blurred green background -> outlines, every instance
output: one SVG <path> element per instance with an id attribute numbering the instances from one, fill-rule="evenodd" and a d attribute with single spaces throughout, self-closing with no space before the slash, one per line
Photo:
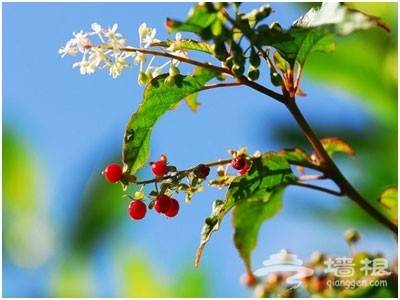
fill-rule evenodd
<path id="1" fill-rule="evenodd" d="M 120 161 L 120 148 L 125 124 L 139 102 L 142 90 L 136 84 L 136 70 L 127 71 L 117 80 L 110 79 L 105 72 L 83 77 L 71 68 L 72 60 L 59 58 L 57 51 L 71 36 L 71 32 L 89 28 L 93 21 L 109 27 L 116 22 L 132 44 L 136 44 L 138 27 L 144 20 L 151 27 L 157 27 L 159 37 L 167 37 L 162 27 L 165 17 L 184 19 L 192 3 L 3 3 L 3 182 L 3 297 L 243 297 L 251 295 L 251 290 L 241 285 L 239 277 L 245 271 L 232 242 L 232 233 L 228 217 L 207 246 L 199 269 L 193 268 L 194 257 L 204 219 L 210 213 L 212 201 L 223 196 L 223 192 L 209 191 L 196 195 L 191 205 L 183 205 L 179 217 L 168 220 L 151 213 L 141 222 L 132 222 L 127 215 L 128 199 L 122 197 L 121 186 L 108 184 L 101 175 L 101 171 L 108 162 Z M 350 180 L 369 200 L 377 199 L 384 188 L 397 184 L 397 130 L 398 60 L 397 3 L 355 3 L 350 5 L 365 12 L 382 17 L 393 29 L 389 35 L 379 27 L 337 39 L 338 48 L 332 55 L 314 54 L 305 66 L 305 77 L 302 87 L 308 96 L 297 100 L 307 119 L 320 137 L 337 136 L 353 146 L 356 157 L 337 156 L 338 163 Z M 181 168 L 227 156 L 226 150 L 248 145 L 250 152 L 257 150 L 266 151 L 299 146 L 309 150 L 301 133 L 282 106 L 243 88 L 205 92 L 200 96 L 201 110 L 193 115 L 184 105 L 164 116 L 154 130 L 151 155 L 153 160 L 165 152 L 171 162 Z M 347 200 L 291 187 L 285 194 L 283 212 L 263 226 L 253 260 L 255 268 L 270 255 L 285 247 L 305 260 L 316 250 L 336 255 L 348 254 L 342 234 L 347 227 L 355 227 L 364 236 L 359 246 L 370 252 L 381 252 L 392 261 L 397 253 L 396 242 L 388 231 Z M 272 3 L 276 12 L 268 21 L 279 20 L 284 28 L 307 10 L 310 4 Z M 259 7 L 257 3 L 245 3 L 243 10 Z M 137 175 L 143 179 L 151 176 L 148 169 Z"/>

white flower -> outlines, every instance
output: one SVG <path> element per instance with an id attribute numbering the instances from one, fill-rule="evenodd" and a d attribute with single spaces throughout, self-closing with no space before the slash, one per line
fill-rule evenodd
<path id="1" fill-rule="evenodd" d="M 159 42 L 159 40 L 157 39 L 155 39 L 156 31 L 155 27 L 154 29 L 152 29 L 150 33 L 145 36 L 142 40 L 142 41 L 144 44 L 143 48 L 147 48 L 153 43 Z"/>
<path id="2" fill-rule="evenodd" d="M 97 34 L 97 35 L 100 39 L 103 44 L 104 42 L 104 38 L 103 40 L 102 33 L 103 29 L 102 29 L 101 25 L 100 25 L 96 23 L 92 23 L 91 28 L 92 28 L 94 32 L 90 34 Z"/>
<path id="3" fill-rule="evenodd" d="M 138 31 L 140 39 L 144 36 L 150 34 L 152 30 L 151 28 L 148 28 L 146 23 L 142 23 L 139 27 Z"/>
<path id="4" fill-rule="evenodd" d="M 98 34 L 99 36 L 101 33 L 102 29 L 101 25 L 100 25 L 96 23 L 92 23 L 91 28 L 93 29 L 94 33 Z"/>
<path id="5" fill-rule="evenodd" d="M 80 32 L 76 33 L 74 32 L 73 34 L 75 37 L 69 40 L 63 48 L 59 49 L 59 54 L 63 55 L 61 56 L 63 57 L 68 54 L 71 55 L 76 55 L 78 52 L 85 53 L 90 45 L 90 41 L 87 37 L 87 33 L 84 34 L 81 30 Z"/>
<path id="6" fill-rule="evenodd" d="M 120 75 L 122 70 L 124 67 L 128 67 L 130 66 L 123 58 L 119 57 L 120 58 L 117 58 L 115 62 L 110 68 L 110 74 L 114 79 Z"/>
<path id="7" fill-rule="evenodd" d="M 80 32 L 76 33 L 74 32 L 73 34 L 75 37 L 74 41 L 79 52 L 85 52 L 85 51 L 90 44 L 91 44 L 89 39 L 87 37 L 88 34 L 87 33 L 83 33 L 82 29 Z"/>
<path id="8" fill-rule="evenodd" d="M 73 68 L 78 67 L 80 67 L 80 72 L 82 75 L 86 74 L 90 74 L 94 72 L 94 69 L 91 68 L 89 63 L 84 57 L 81 61 L 73 64 Z"/>
<path id="9" fill-rule="evenodd" d="M 137 65 L 140 63 L 142 63 L 146 62 L 146 57 L 144 53 L 140 52 L 136 52 L 136 55 L 134 59 L 134 64 Z"/>
<path id="10" fill-rule="evenodd" d="M 147 27 L 146 23 L 142 23 L 139 28 L 138 30 L 139 34 L 140 47 L 147 48 L 153 43 L 159 42 L 159 40 L 155 38 L 156 33 L 156 29 Z M 144 46 L 143 44 L 144 42 Z"/>
<path id="11" fill-rule="evenodd" d="M 76 47 L 75 46 L 75 39 L 70 39 L 63 48 L 60 48 L 58 52 L 59 52 L 60 55 L 61 53 L 61 57 L 68 55 L 66 54 L 75 56 L 77 53 L 78 52 Z"/>
<path id="12" fill-rule="evenodd" d="M 177 32 L 179 33 L 176 33 L 175 38 L 175 42 L 170 45 L 167 49 L 168 50 L 172 52 L 177 52 L 175 51 L 181 50 L 182 46 L 181 48 L 181 33 Z"/>

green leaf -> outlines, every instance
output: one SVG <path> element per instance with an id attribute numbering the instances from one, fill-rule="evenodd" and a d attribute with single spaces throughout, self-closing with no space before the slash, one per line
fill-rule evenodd
<path id="1" fill-rule="evenodd" d="M 196 67 L 192 75 L 194 78 L 201 82 L 206 82 L 219 75 L 220 74 L 216 72 L 209 69 L 198 67 Z M 200 105 L 200 104 L 197 100 L 198 94 L 197 92 L 189 95 L 184 99 L 186 103 L 192 111 L 196 112 Z"/>
<path id="2" fill-rule="evenodd" d="M 279 69 L 282 73 L 286 73 L 289 69 L 289 67 L 288 62 L 284 59 L 283 58 L 279 53 L 280 52 L 274 52 L 273 58 L 274 60 L 275 67 Z"/>
<path id="3" fill-rule="evenodd" d="M 212 54 L 213 51 L 210 44 L 208 42 L 202 41 L 197 41 L 190 39 L 179 40 L 179 49 L 184 50 L 191 50 L 203 52 L 208 54 Z M 177 42 L 173 40 L 165 40 L 167 41 L 163 41 L 151 44 L 152 47 L 157 47 L 155 46 L 163 47 L 167 48 L 174 44 L 178 43 Z"/>
<path id="4" fill-rule="evenodd" d="M 332 33 L 336 35 L 347 35 L 357 30 L 368 29 L 377 26 L 383 27 L 386 31 L 390 31 L 389 25 L 379 18 L 374 16 L 371 16 L 354 9 L 351 9 L 338 2 L 324 2 L 319 9 L 314 8 L 310 9 L 307 13 L 295 21 L 293 25 L 295 27 L 302 27 L 304 28 L 317 27 L 321 30 Z"/>
<path id="5" fill-rule="evenodd" d="M 301 149 L 296 147 L 297 148 L 289 149 L 283 149 L 278 152 L 279 156 L 280 155 L 287 160 L 289 164 L 291 164 L 308 167 L 309 166 L 314 166 L 314 164 L 311 158 L 306 154 L 304 150 Z"/>
<path id="6" fill-rule="evenodd" d="M 347 35 L 357 30 L 366 29 L 376 26 L 383 27 L 385 30 L 390 31 L 389 26 L 379 18 L 368 15 L 335 2 L 327 2 L 322 4 L 320 9 L 313 8 L 304 15 L 295 21 L 289 30 L 282 32 L 282 34 L 289 34 L 291 38 L 273 43 L 272 46 L 276 48 L 284 59 L 288 61 L 291 66 L 297 61 L 303 67 L 309 55 L 313 52 L 319 51 L 329 53 L 335 50 L 334 36 L 339 35 Z"/>
<path id="7" fill-rule="evenodd" d="M 316 29 L 293 27 L 287 31 L 291 38 L 286 40 L 281 41 L 273 44 L 272 46 L 276 48 L 279 52 L 283 59 L 285 59 L 290 65 L 294 65 L 296 61 L 302 66 L 304 65 L 307 58 L 313 52 L 319 51 L 327 53 L 334 51 L 335 49 L 334 35 L 333 34 L 321 32 Z"/>
<path id="8" fill-rule="evenodd" d="M 245 264 L 248 275 L 253 276 L 251 268 L 251 253 L 255 248 L 257 244 L 259 230 L 263 222 L 271 218 L 280 211 L 282 204 L 282 195 L 284 190 L 284 186 L 281 186 L 273 188 L 272 192 L 264 194 L 266 197 L 256 201 L 244 201 L 237 205 L 233 210 L 232 219 L 234 230 L 234 242 Z"/>
<path id="9" fill-rule="evenodd" d="M 282 193 L 285 187 L 296 179 L 287 160 L 278 153 L 268 152 L 253 161 L 251 168 L 247 174 L 236 178 L 232 183 L 227 192 L 227 198 L 226 211 L 236 205 L 233 217 L 233 222 L 235 230 L 235 244 L 245 264 L 249 276 L 251 276 L 250 254 L 257 242 L 258 232 L 262 222 L 276 214 L 279 211 Z M 245 223 L 244 218 L 250 219 Z M 247 233 L 243 232 L 250 231 Z"/>
<path id="10" fill-rule="evenodd" d="M 320 140 L 321 143 L 324 148 L 328 154 L 328 155 L 332 157 L 334 153 L 339 152 L 341 152 L 354 156 L 354 152 L 353 150 L 348 144 L 336 137 L 331 137 L 333 138 L 325 138 Z"/>
<path id="11" fill-rule="evenodd" d="M 287 160 L 278 153 L 268 152 L 253 160 L 252 165 L 248 173 L 243 176 L 237 177 L 231 184 L 227 193 L 227 209 L 231 208 L 235 205 L 243 201 L 259 201 L 260 199 L 264 199 L 268 200 L 271 194 L 275 192 L 274 189 L 277 187 L 288 184 L 295 181 L 296 179 Z"/>
<path id="12" fill-rule="evenodd" d="M 191 11 L 187 20 L 183 22 L 167 18 L 166 22 L 166 26 L 169 33 L 178 32 L 176 31 L 185 32 L 191 32 L 197 34 L 201 34 L 204 29 L 214 24 L 218 21 L 218 17 L 217 12 L 210 12 L 206 6 L 207 5 L 196 5 Z"/>
<path id="13" fill-rule="evenodd" d="M 198 267 L 202 253 L 206 244 L 210 238 L 213 233 L 218 230 L 223 217 L 225 214 L 225 208 L 226 210 L 225 201 L 221 200 L 215 200 L 212 207 L 212 212 L 210 216 L 205 219 L 205 223 L 202 229 L 201 234 L 201 238 L 200 245 L 196 253 L 195 266 Z"/>
<path id="14" fill-rule="evenodd" d="M 123 152 L 124 172 L 128 172 L 131 174 L 135 174 L 137 170 L 145 164 L 149 156 L 149 146 L 151 134 L 153 127 L 159 118 L 167 111 L 173 107 L 181 100 L 203 89 L 204 84 L 218 73 L 208 70 L 198 74 L 185 76 L 181 75 L 175 76 L 174 85 L 170 86 L 164 82 L 168 74 L 161 75 L 152 80 L 146 87 L 144 91 L 144 97 L 136 112 L 131 117 L 126 127 L 123 143 Z"/>
<path id="15" fill-rule="evenodd" d="M 398 224 L 398 188 L 396 187 L 392 187 L 387 189 L 382 193 L 380 199 L 379 197 L 379 202 L 381 203 L 384 208 L 386 208 L 389 215 L 389 217 L 392 223 L 396 225 Z"/>
<path id="16" fill-rule="evenodd" d="M 245 175 L 235 178 L 228 189 L 225 201 L 219 200 L 214 202 L 211 216 L 206 219 L 201 235 L 201 243 L 196 255 L 196 266 L 198 265 L 203 249 L 213 233 L 218 230 L 223 217 L 235 206 L 246 201 L 260 205 L 256 203 L 261 201 L 265 203 L 279 190 L 291 182 L 294 182 L 296 179 L 287 161 L 280 154 L 269 152 L 253 160 L 251 168 Z"/>

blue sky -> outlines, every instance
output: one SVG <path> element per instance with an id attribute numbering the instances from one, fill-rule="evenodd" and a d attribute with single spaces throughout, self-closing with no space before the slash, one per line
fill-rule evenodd
<path id="1" fill-rule="evenodd" d="M 106 27 L 118 22 L 120 31 L 126 37 L 131 45 L 137 45 L 137 30 L 142 21 L 157 29 L 159 38 L 167 37 L 163 23 L 166 17 L 185 18 L 192 3 L 150 3 L 3 3 L 3 127 L 11 126 L 28 141 L 43 164 L 47 185 L 50 210 L 57 212 L 60 208 L 70 212 L 76 203 L 68 201 L 73 193 L 81 189 L 83 183 L 73 179 L 98 170 L 101 160 L 119 151 L 126 122 L 139 103 L 143 89 L 137 85 L 137 68 L 128 69 L 117 79 L 111 78 L 106 71 L 87 76 L 80 75 L 78 69 L 72 69 L 72 63 L 78 60 L 69 57 L 61 58 L 58 51 L 72 35 L 73 31 L 90 30 L 91 23 L 96 22 Z M 262 142 L 256 129 L 278 126 L 287 115 L 283 107 L 272 101 L 265 101 L 262 96 L 243 88 L 233 88 L 228 94 L 227 90 L 214 90 L 200 95 L 201 109 L 193 115 L 185 105 L 166 114 L 155 127 L 152 139 L 151 159 L 156 160 L 161 153 L 166 153 L 170 161 L 181 168 L 227 156 L 227 149 L 235 149 L 246 145 L 251 152 L 258 150 L 275 150 L 296 145 L 279 145 L 273 139 L 273 132 L 266 132 Z M 342 236 L 343 231 L 351 224 L 340 224 L 326 234 L 326 226 L 315 227 L 312 213 L 308 212 L 303 204 L 286 205 L 282 213 L 263 228 L 260 237 L 264 237 L 255 251 L 253 261 L 261 266 L 262 261 L 282 249 L 290 249 L 305 260 L 316 249 L 324 249 L 338 255 L 347 249 Z M 238 278 L 244 270 L 232 243 L 230 221 L 226 220 L 205 251 L 203 261 L 207 268 L 213 264 L 217 268 L 231 270 L 221 273 L 223 284 L 233 289 L 216 288 L 216 296 L 246 296 L 250 292 L 238 284 Z M 362 127 L 368 114 L 356 113 L 360 108 L 350 101 L 336 99 L 338 95 L 349 97 L 342 92 L 327 88 L 321 88 L 307 79 L 302 87 L 309 93 L 309 99 L 300 105 L 312 121 L 323 121 L 328 125 L 334 124 L 335 120 L 330 114 L 339 105 L 342 115 L 349 114 L 352 128 Z M 190 261 L 198 244 L 198 236 L 203 220 L 210 213 L 212 200 L 223 194 L 214 191 L 204 193 L 200 199 L 184 209 L 186 216 L 166 228 L 172 231 L 187 227 L 187 235 L 181 233 L 182 246 L 177 250 L 167 250 L 172 262 L 183 256 Z M 291 189 L 285 196 L 289 202 L 315 203 L 310 198 L 324 199 L 323 207 L 335 207 L 338 203 L 336 198 L 314 192 L 298 195 L 299 189 Z M 304 11 L 287 3 L 275 3 L 276 13 L 270 21 L 277 19 L 285 28 Z M 375 238 L 367 237 L 363 242 L 365 246 L 391 254 L 393 246 L 389 235 L 375 235 L 371 235 Z M 332 110 L 314 117 L 316 99 L 328 93 Z M 156 232 L 164 223 L 155 220 L 138 226 L 149 232 Z M 157 246 L 153 240 L 140 237 L 145 246 L 152 249 Z M 291 235 L 277 235 L 273 233 L 282 228 Z M 3 283 L 3 288 L 13 292 L 15 288 Z M 68 215 L 61 215 L 61 222 L 66 222 Z M 229 260 L 218 259 L 223 252 Z M 124 230 L 130 231 L 129 223 Z M 248 100 L 247 104 L 243 105 L 243 99 Z M 253 4 L 245 4 L 250 9 Z"/>

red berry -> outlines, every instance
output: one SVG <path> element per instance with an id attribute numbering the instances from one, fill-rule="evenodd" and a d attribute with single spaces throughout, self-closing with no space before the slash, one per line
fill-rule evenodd
<path id="1" fill-rule="evenodd" d="M 103 173 L 107 181 L 114 183 L 118 182 L 122 177 L 123 171 L 122 173 L 122 168 L 119 164 L 115 163 L 112 163 L 107 166 Z"/>
<path id="2" fill-rule="evenodd" d="M 170 205 L 169 209 L 165 212 L 165 215 L 168 217 L 175 217 L 178 213 L 180 206 L 179 208 L 179 203 L 176 199 L 172 198 L 170 200 Z"/>
<path id="3" fill-rule="evenodd" d="M 207 166 L 203 164 L 199 164 L 193 172 L 197 177 L 203 179 L 207 177 L 208 176 L 210 172 L 210 168 Z"/>
<path id="4" fill-rule="evenodd" d="M 246 163 L 245 158 L 242 156 L 238 156 L 240 157 L 236 157 L 232 159 L 231 164 L 233 168 L 237 170 L 241 170 L 245 167 Z"/>
<path id="5" fill-rule="evenodd" d="M 171 198 L 166 195 L 158 195 L 155 200 L 154 209 L 159 213 L 166 213 L 170 207 L 171 202 Z"/>
<path id="6" fill-rule="evenodd" d="M 167 174 L 168 173 L 168 169 L 166 165 L 165 161 L 159 160 L 159 161 L 151 163 L 151 168 L 153 173 L 157 176 L 163 176 Z"/>
<path id="7" fill-rule="evenodd" d="M 136 200 L 132 200 L 134 201 L 131 201 L 128 207 L 128 212 L 132 219 L 137 220 L 143 219 L 147 211 L 147 207 L 145 203 L 142 201 Z"/>
<path id="8" fill-rule="evenodd" d="M 250 168 L 250 166 L 246 164 L 240 171 L 239 169 L 239 175 L 243 175 L 247 173 Z"/>
<path id="9" fill-rule="evenodd" d="M 160 161 L 164 161 L 166 164 L 167 160 L 167 156 L 163 154 L 160 156 Z"/>

